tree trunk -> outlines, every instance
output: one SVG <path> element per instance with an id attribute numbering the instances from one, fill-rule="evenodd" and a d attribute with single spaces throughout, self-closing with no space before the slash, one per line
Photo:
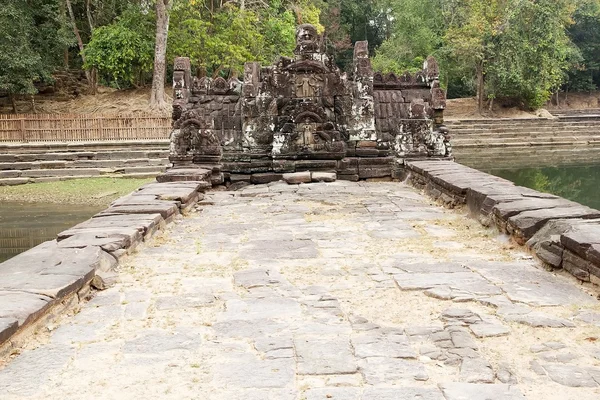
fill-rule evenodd
<path id="1" fill-rule="evenodd" d="M 477 90 L 478 110 L 481 115 L 484 107 L 484 80 L 483 65 L 483 61 L 479 62 L 476 68 L 477 76 Z"/>
<path id="2" fill-rule="evenodd" d="M 17 107 L 15 99 L 14 94 L 10 93 L 9 96 L 10 100 L 12 105 L 13 113 L 16 114 L 18 113 Z"/>
<path id="3" fill-rule="evenodd" d="M 31 95 L 30 98 L 31 109 L 33 114 L 37 114 L 37 112 L 35 104 L 35 100 L 34 95 Z"/>
<path id="4" fill-rule="evenodd" d="M 165 100 L 164 93 L 166 66 L 166 54 L 168 34 L 169 24 L 169 12 L 172 5 L 172 0 L 156 0 L 156 7 L 157 20 L 156 25 L 156 40 L 155 47 L 154 68 L 150 104 L 151 108 L 164 110 L 169 107 Z"/>
<path id="5" fill-rule="evenodd" d="M 94 25 L 91 10 L 91 0 L 87 0 L 86 5 L 86 12 L 88 21 L 90 28 L 90 32 L 93 32 L 94 28 Z"/>
<path id="6" fill-rule="evenodd" d="M 66 0 L 66 3 L 70 18 L 74 34 L 75 34 L 80 52 L 80 55 L 84 64 L 86 60 L 85 61 L 84 47 L 82 39 L 76 24 L 76 20 L 75 18 L 70 0 Z M 85 70 L 85 74 L 92 93 L 93 95 L 96 92 L 91 74 L 89 70 Z"/>

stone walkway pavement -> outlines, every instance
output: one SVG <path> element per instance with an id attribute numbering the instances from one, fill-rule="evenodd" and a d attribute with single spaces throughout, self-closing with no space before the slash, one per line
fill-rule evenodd
<path id="1" fill-rule="evenodd" d="M 73 315 L 65 317 L 31 340 L 30 346 L 0 369 L 0 399 L 136 399 L 281 400 L 381 400 L 414 399 L 427 400 L 600 399 L 600 301 L 572 278 L 552 274 L 527 255 L 463 215 L 437 207 L 413 189 L 398 183 L 335 183 L 331 184 L 254 186 L 234 193 L 216 192 L 207 197 L 215 203 L 175 223 L 120 267 L 121 283 L 99 294 Z"/>

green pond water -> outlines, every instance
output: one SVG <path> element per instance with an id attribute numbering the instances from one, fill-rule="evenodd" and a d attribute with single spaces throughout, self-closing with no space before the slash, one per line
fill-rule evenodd
<path id="1" fill-rule="evenodd" d="M 504 178 L 513 182 L 518 185 L 553 194 L 572 200 L 596 209 L 600 209 L 600 155 L 599 153 L 598 163 L 590 163 L 582 165 L 552 166 L 543 166 L 495 169 L 488 167 L 482 167 L 475 165 L 469 165 L 485 172 Z"/>
<path id="2" fill-rule="evenodd" d="M 43 242 L 55 239 L 58 233 L 79 223 L 84 221 L 103 209 L 103 207 L 93 206 L 50 204 L 7 202 L 0 202 L 0 262 L 4 261 Z"/>

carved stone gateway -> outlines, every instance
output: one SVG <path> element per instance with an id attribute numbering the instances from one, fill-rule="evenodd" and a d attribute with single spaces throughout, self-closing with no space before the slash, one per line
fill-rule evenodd
<path id="1" fill-rule="evenodd" d="M 339 70 L 333 60 L 323 49 L 323 40 L 311 24 L 297 27 L 294 58 L 281 57 L 273 66 L 264 67 L 255 62 L 245 64 L 243 82 L 236 78 L 228 79 L 192 78 L 189 58 L 176 58 L 174 68 L 173 132 L 171 136 L 171 161 L 175 168 L 193 165 L 209 166 L 213 171 L 213 181 L 220 182 L 223 176 L 233 180 L 260 173 L 269 173 L 276 180 L 282 172 L 321 171 L 336 172 L 339 179 L 355 180 L 369 178 L 395 176 L 395 170 L 406 159 L 430 157 L 451 158 L 451 150 L 443 120 L 446 97 L 439 85 L 439 69 L 436 60 L 429 57 L 420 73 L 400 75 L 373 73 L 369 59 L 367 42 L 357 42 L 354 51 L 353 69 L 349 76 Z"/>

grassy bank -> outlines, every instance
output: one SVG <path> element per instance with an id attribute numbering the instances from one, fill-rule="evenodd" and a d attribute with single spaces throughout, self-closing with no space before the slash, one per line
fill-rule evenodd
<path id="1" fill-rule="evenodd" d="M 34 202 L 39 203 L 76 204 L 82 204 L 104 206 L 109 204 L 116 199 L 125 195 L 140 187 L 146 183 L 153 181 L 152 179 L 108 178 L 87 178 L 73 180 L 30 184 L 17 186 L 0 186 L 0 201 Z"/>

